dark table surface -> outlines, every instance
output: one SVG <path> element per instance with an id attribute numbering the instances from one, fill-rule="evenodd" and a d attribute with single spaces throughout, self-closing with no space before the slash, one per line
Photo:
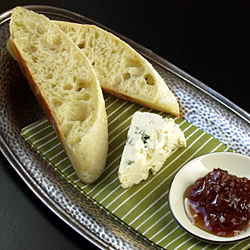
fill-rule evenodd
<path id="1" fill-rule="evenodd" d="M 156 53 L 218 92 L 250 114 L 250 107 L 249 91 L 250 83 L 250 51 L 249 47 L 250 35 L 250 1 L 205 1 L 197 0 L 189 1 L 171 0 L 157 1 L 148 0 L 142 1 L 128 0 L 124 1 L 82 0 L 43 0 L 37 1 L 9 0 L 0 2 L 0 13 L 17 6 L 34 4 L 55 6 L 76 12 L 100 23 L 133 40 Z M 0 152 L 0 249 L 86 249 L 91 246 L 95 247 L 64 223 L 45 206 L 32 192 L 13 169 Z"/>

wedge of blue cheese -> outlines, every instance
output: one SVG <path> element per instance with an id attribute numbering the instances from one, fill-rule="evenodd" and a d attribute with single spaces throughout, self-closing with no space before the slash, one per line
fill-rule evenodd
<path id="1" fill-rule="evenodd" d="M 184 134 L 177 124 L 175 124 L 174 120 L 170 118 L 168 119 L 156 114 L 147 112 L 135 112 L 132 118 L 131 124 L 127 136 L 127 141 L 124 148 L 118 172 L 118 177 L 123 188 L 128 188 L 140 183 L 142 180 L 146 180 L 150 172 L 154 175 L 159 171 L 173 150 L 186 146 L 186 140 Z"/>

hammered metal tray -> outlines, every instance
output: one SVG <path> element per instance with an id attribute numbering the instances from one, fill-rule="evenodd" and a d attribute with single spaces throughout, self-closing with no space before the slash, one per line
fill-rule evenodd
<path id="1" fill-rule="evenodd" d="M 0 97 L 0 144 L 2 152 L 20 176 L 31 189 L 57 216 L 83 236 L 91 241 L 102 249 L 153 249 L 158 248 L 136 234 L 133 230 L 123 226 L 121 222 L 108 215 L 106 211 L 78 192 L 75 188 L 53 170 L 27 143 L 20 135 L 21 129 L 43 118 L 44 114 L 28 86 L 17 64 L 7 52 L 6 43 L 9 36 L 9 22 L 11 15 L 11 10 L 0 15 L 0 84 L 1 88 Z M 209 134 L 236 152 L 250 156 L 250 115 L 213 90 L 147 49 L 95 22 L 77 14 L 61 9 L 45 6 L 27 6 L 25 7 L 46 15 L 51 19 L 83 23 L 95 24 L 112 32 L 124 40 L 150 61 L 167 82 L 179 101 L 181 109 L 181 117 Z"/>

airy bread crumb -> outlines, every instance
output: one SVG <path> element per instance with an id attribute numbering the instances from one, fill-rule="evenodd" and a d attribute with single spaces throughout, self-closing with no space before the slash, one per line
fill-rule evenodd
<path id="1" fill-rule="evenodd" d="M 89 59 L 95 70 L 100 83 L 103 90 L 116 96 L 123 99 L 128 100 L 147 107 L 179 116 L 179 106 L 176 98 L 159 74 L 147 60 L 138 53 L 130 46 L 114 35 L 94 25 L 87 25 L 65 22 L 55 21 L 56 25 L 71 38 L 74 43 L 78 46 Z"/>
<path id="2" fill-rule="evenodd" d="M 54 23 L 44 16 L 17 6 L 12 12 L 12 16 L 10 24 L 11 41 L 13 50 L 21 68 L 40 104 L 58 135 L 73 166 L 78 176 L 84 183 L 88 184 L 94 182 L 102 173 L 105 166 L 108 146 L 107 120 L 104 101 L 100 85 L 94 70 L 86 56 L 80 50 Z"/>

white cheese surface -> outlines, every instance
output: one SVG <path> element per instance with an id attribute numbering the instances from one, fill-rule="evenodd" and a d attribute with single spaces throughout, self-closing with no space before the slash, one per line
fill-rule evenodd
<path id="1" fill-rule="evenodd" d="M 183 133 L 179 127 L 174 121 L 173 119 L 164 119 L 159 115 L 146 112 L 136 112 L 133 116 L 130 128 L 128 132 L 126 145 L 125 145 L 120 164 L 118 173 L 119 179 L 123 188 L 127 188 L 137 184 L 148 178 L 149 172 L 156 174 L 163 165 L 167 158 L 172 152 L 174 150 L 181 147 L 186 146 L 186 141 Z"/>

